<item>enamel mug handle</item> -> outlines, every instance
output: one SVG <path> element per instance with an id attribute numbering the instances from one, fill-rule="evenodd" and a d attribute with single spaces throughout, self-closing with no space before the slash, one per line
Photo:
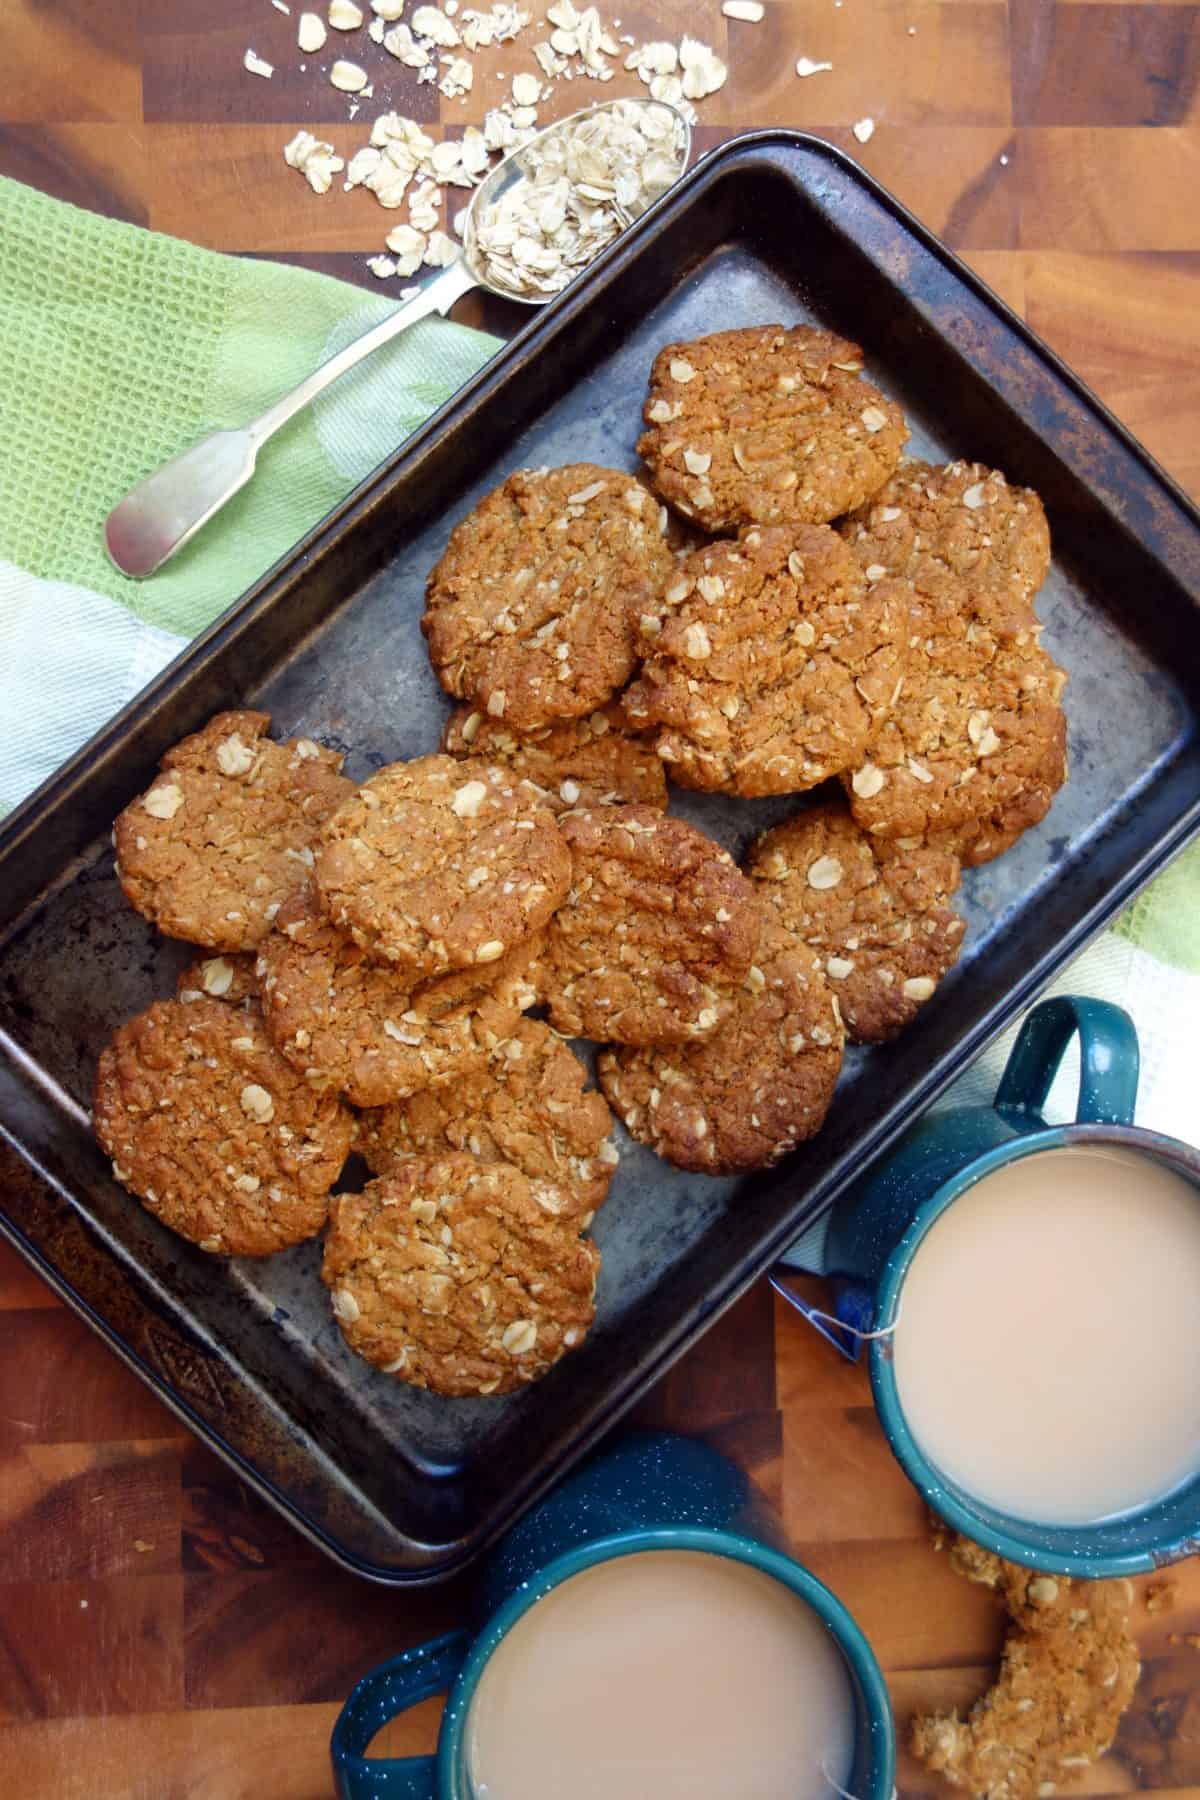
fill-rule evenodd
<path id="1" fill-rule="evenodd" d="M 436 1800 L 436 1756 L 425 1756 L 399 1759 L 367 1758 L 365 1752 L 376 1733 L 393 1718 L 417 1704 L 452 1687 L 463 1666 L 472 1640 L 461 1630 L 411 1649 L 378 1666 L 356 1684 L 337 1719 L 331 1739 L 331 1756 L 336 1791 L 341 1800 Z"/>
<path id="2" fill-rule="evenodd" d="M 1078 1032 L 1080 1044 L 1080 1082 L 1075 1122 L 1132 1125 L 1139 1079 L 1139 1045 L 1133 1021 L 1122 1008 L 1090 997 L 1063 996 L 1043 1001 L 1030 1012 L 1021 1027 L 993 1102 L 998 1111 L 1040 1114 L 1071 1038 Z"/>

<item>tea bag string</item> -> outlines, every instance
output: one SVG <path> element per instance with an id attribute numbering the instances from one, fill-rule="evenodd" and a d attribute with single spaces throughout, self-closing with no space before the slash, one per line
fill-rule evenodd
<path id="1" fill-rule="evenodd" d="M 830 1786 L 842 1800 L 859 1800 L 859 1797 L 853 1794 L 838 1783 L 830 1773 L 825 1763 L 822 1761 L 819 1766 L 822 1775 Z M 898 1800 L 898 1789 L 894 1786 L 892 1790 L 891 1800 Z"/>
<path id="2" fill-rule="evenodd" d="M 901 1308 L 897 1309 L 896 1316 L 888 1326 L 868 1331 L 862 1330 L 834 1315 L 818 1308 L 806 1307 L 803 1312 L 809 1320 L 821 1320 L 863 1342 L 890 1337 L 897 1331 L 901 1316 Z"/>

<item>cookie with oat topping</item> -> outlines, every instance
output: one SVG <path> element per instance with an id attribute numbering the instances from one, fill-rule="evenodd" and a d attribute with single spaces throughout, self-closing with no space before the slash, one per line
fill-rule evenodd
<path id="1" fill-rule="evenodd" d="M 373 958 L 387 963 L 410 984 L 455 968 L 494 963 L 542 927 L 565 894 L 570 880 L 570 857 L 551 813 L 539 804 L 533 790 L 510 770 L 478 760 L 461 761 L 447 755 L 430 755 L 381 768 L 336 811 L 323 829 L 316 859 L 316 877 L 323 904 L 332 921 Z"/>
<path id="2" fill-rule="evenodd" d="M 318 829 L 354 787 L 339 773 L 343 756 L 304 738 L 279 743 L 265 737 L 271 715 L 242 710 L 220 714 L 165 754 L 153 785 L 118 816 L 114 830 L 118 878 L 129 902 L 167 935 L 218 951 L 252 950 L 270 928 L 276 909 L 305 875 Z"/>
<path id="3" fill-rule="evenodd" d="M 560 823 L 574 862 L 571 891 L 549 926 L 542 964 L 542 990 L 554 1027 L 567 1035 L 640 1045 L 682 1042 L 711 1035 L 735 1007 L 737 991 L 752 962 L 763 915 L 758 895 L 724 850 L 690 825 L 644 806 L 599 808 L 565 814 Z"/>
<path id="4" fill-rule="evenodd" d="M 862 831 L 842 802 L 831 801 L 814 807 L 764 834 L 753 846 L 745 867 L 783 924 L 818 953 L 852 1041 L 881 1042 L 895 1036 L 933 995 L 940 977 L 958 959 L 965 923 L 948 902 L 959 884 L 960 866 L 956 856 L 925 844 L 904 850 Z"/>
<path id="5" fill-rule="evenodd" d="M 957 1712 L 918 1714 L 910 1724 L 910 1746 L 918 1762 L 956 1786 L 992 1800 L 1043 1800 L 1101 1757 L 1112 1745 L 1121 1716 L 1131 1702 L 1140 1670 L 1136 1645 L 1128 1624 L 1133 1587 L 1125 1580 L 1078 1581 L 1040 1574 L 978 1553 L 999 1568 L 976 1570 L 957 1551 L 977 1549 L 960 1538 L 951 1559 L 972 1580 L 982 1580 L 1005 1598 L 1012 1618 L 997 1679 L 961 1720 Z"/>
<path id="6" fill-rule="evenodd" d="M 407 1159 L 359 1193 L 339 1195 L 333 1203 L 321 1270 L 339 1327 L 349 1347 L 384 1372 L 419 1388 L 457 1397 L 508 1393 L 538 1378 L 582 1341 L 592 1321 L 600 1252 L 561 1216 L 563 1199 L 554 1187 L 502 1162 L 484 1163 L 468 1153 Z"/>
<path id="7" fill-rule="evenodd" d="M 647 428 L 637 444 L 658 493 L 687 517 L 714 533 L 752 524 L 824 523 L 858 506 L 881 488 L 896 467 L 909 432 L 900 409 L 861 377 L 863 357 L 860 347 L 830 332 L 811 327 L 771 325 L 726 331 L 664 347 L 654 360 L 643 416 Z"/>
<path id="8" fill-rule="evenodd" d="M 494 962 L 451 972 L 414 987 L 391 966 L 374 962 L 326 917 L 311 882 L 281 907 L 275 929 L 260 947 L 256 974 L 266 1028 L 279 1051 L 296 1069 L 340 1089 L 355 1106 L 379 1107 L 429 1086 L 460 1079 L 485 1062 L 491 1051 L 516 1029 L 523 1011 L 537 1002 L 535 967 L 541 939 L 536 933 Z"/>
<path id="9" fill-rule="evenodd" d="M 335 1093 L 308 1082 L 275 1051 L 254 1008 L 242 1010 L 201 994 L 193 1002 L 159 1001 L 121 1027 L 101 1055 L 94 1092 L 93 1123 L 97 1141 L 112 1161 L 114 1176 L 166 1225 L 208 1252 L 261 1257 L 313 1237 L 325 1223 L 329 1193 L 350 1151 L 354 1120 Z"/>
<path id="10" fill-rule="evenodd" d="M 517 471 L 459 523 L 428 581 L 423 629 L 434 668 L 444 689 L 523 734 L 559 719 L 573 719 L 593 712 L 627 681 L 635 665 L 634 630 L 639 616 L 652 610 L 673 563 L 665 510 L 637 477 L 582 462 L 561 468 Z"/>
<path id="11" fill-rule="evenodd" d="M 220 1000 L 231 1006 L 244 1007 L 258 1004 L 258 988 L 255 972 L 255 956 L 249 953 L 231 953 L 226 955 L 198 959 L 187 966 L 176 980 L 176 999 L 187 1004 L 204 997 Z"/>
<path id="12" fill-rule="evenodd" d="M 1043 505 L 1034 490 L 1009 486 L 1003 474 L 978 463 L 958 462 L 940 466 L 914 460 L 902 462 L 888 483 L 865 505 L 838 526 L 857 559 L 877 580 L 884 574 L 908 579 L 922 598 L 958 606 L 960 589 L 966 588 L 970 612 L 1003 639 L 1038 629 L 1033 600 L 1050 569 L 1050 536 Z"/>
<path id="13" fill-rule="evenodd" d="M 642 625 L 643 668 L 622 702 L 632 725 L 653 732 L 656 750 L 683 786 L 755 796 L 804 790 L 862 761 L 869 736 L 900 693 L 910 634 L 909 588 L 896 580 L 870 584 L 837 533 L 822 525 L 752 527 L 735 540 L 712 543 L 684 557 L 665 593 L 667 607 Z"/>
<path id="14" fill-rule="evenodd" d="M 602 1095 L 588 1086 L 585 1066 L 556 1033 L 540 1021 L 524 1019 L 494 1049 L 485 1064 L 463 1079 L 363 1115 L 357 1147 L 374 1174 L 386 1174 L 405 1159 L 464 1150 L 487 1162 L 508 1162 L 531 1178 L 554 1183 L 569 1203 L 566 1214 L 584 1229 L 605 1197 L 619 1157 L 609 1138 L 613 1120 Z"/>
<path id="15" fill-rule="evenodd" d="M 736 995 L 733 1011 L 713 1036 L 700 1044 L 601 1051 L 597 1069 L 603 1091 L 631 1134 L 677 1167 L 711 1175 L 768 1168 L 822 1127 L 841 1069 L 844 1035 L 837 1004 L 816 955 L 769 915 L 764 925 L 756 962 Z"/>
<path id="16" fill-rule="evenodd" d="M 507 767 L 537 788 L 540 801 L 555 813 L 579 806 L 644 804 L 666 809 L 667 797 L 663 766 L 649 739 L 633 734 L 620 703 L 611 703 L 584 717 L 548 725 L 526 734 L 517 734 L 505 723 L 469 707 L 458 708 L 446 725 L 442 747 L 448 753 L 459 757 L 476 756 Z"/>

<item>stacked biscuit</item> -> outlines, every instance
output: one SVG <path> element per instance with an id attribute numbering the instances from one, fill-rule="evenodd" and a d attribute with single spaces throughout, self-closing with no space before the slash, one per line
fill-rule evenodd
<path id="1" fill-rule="evenodd" d="M 263 1255 L 328 1228 L 322 1269 L 350 1347 L 400 1379 L 452 1395 L 504 1392 L 543 1373 L 588 1330 L 599 1257 L 585 1232 L 616 1166 L 609 1109 L 562 1038 L 601 1043 L 600 1084 L 630 1132 L 680 1167 L 710 1173 L 768 1167 L 824 1122 L 847 1038 L 881 1042 L 909 1022 L 959 952 L 963 925 L 949 903 L 964 864 L 987 860 L 1043 815 L 1064 775 L 1061 673 L 1040 648 L 1033 598 L 1048 563 L 1048 535 L 1038 499 L 979 466 L 903 464 L 904 419 L 862 376 L 859 350 L 826 332 L 769 327 L 670 346 L 655 360 L 640 447 L 651 481 L 590 464 L 515 473 L 458 525 L 429 581 L 423 629 L 439 680 L 460 702 L 437 753 L 384 768 L 354 789 L 337 756 L 308 741 L 271 742 L 264 714 L 223 714 L 167 756 L 157 781 L 117 821 L 118 872 L 129 899 L 164 931 L 215 952 L 184 974 L 178 995 L 123 1027 L 100 1061 L 94 1122 L 117 1174 L 161 1219 L 212 1252 Z M 682 786 L 753 796 L 828 789 L 753 846 L 743 870 L 705 834 L 666 813 L 668 775 Z M 374 1175 L 361 1193 L 332 1193 L 352 1140 Z"/>

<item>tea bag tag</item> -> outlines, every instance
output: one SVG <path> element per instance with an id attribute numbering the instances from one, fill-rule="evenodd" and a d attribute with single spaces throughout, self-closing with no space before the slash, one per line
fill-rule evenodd
<path id="1" fill-rule="evenodd" d="M 836 1282 L 837 1296 L 833 1314 L 812 1305 L 790 1290 L 773 1271 L 768 1278 L 775 1291 L 848 1361 L 858 1363 L 863 1342 L 892 1335 L 899 1321 L 899 1316 L 887 1327 L 873 1330 L 874 1294 L 872 1289 L 856 1281 Z"/>

